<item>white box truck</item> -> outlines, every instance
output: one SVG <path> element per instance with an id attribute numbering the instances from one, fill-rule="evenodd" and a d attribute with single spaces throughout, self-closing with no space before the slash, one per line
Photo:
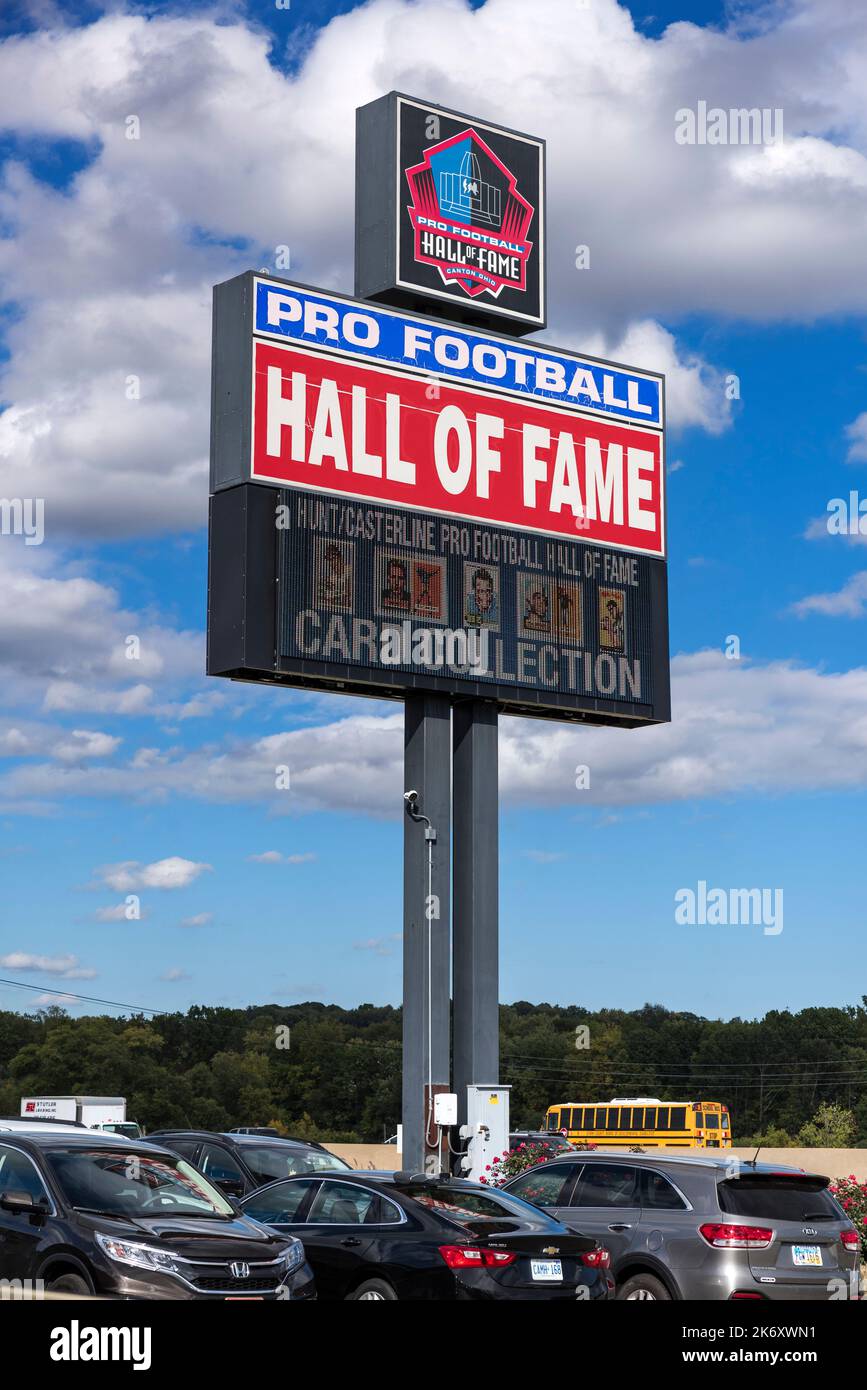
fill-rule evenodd
<path id="1" fill-rule="evenodd" d="M 53 1097 L 24 1097 L 21 1101 L 21 1119 L 54 1120 L 68 1123 L 76 1121 L 89 1128 L 133 1138 L 141 1137 L 140 1125 L 126 1120 L 126 1100 L 122 1097 L 67 1096 Z"/>

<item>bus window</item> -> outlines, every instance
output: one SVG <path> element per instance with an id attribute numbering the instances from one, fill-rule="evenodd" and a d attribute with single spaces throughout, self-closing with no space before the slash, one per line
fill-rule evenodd
<path id="1" fill-rule="evenodd" d="M 725 1113 L 721 1118 L 721 1127 L 725 1130 L 729 1128 L 729 1116 Z"/>
<path id="2" fill-rule="evenodd" d="M 582 1120 L 581 1128 L 585 1130 L 595 1128 L 595 1110 L 586 1108 L 579 1112 Z"/>
<path id="3" fill-rule="evenodd" d="M 631 1107 L 622 1107 L 620 1113 L 620 1121 L 619 1128 L 623 1129 L 627 1129 L 631 1128 L 631 1122 L 632 1114 Z"/>
<path id="4" fill-rule="evenodd" d="M 657 1112 L 656 1107 L 647 1107 L 645 1111 L 645 1118 L 644 1127 L 647 1129 L 654 1129 L 656 1126 L 656 1120 Z"/>
<path id="5" fill-rule="evenodd" d="M 659 1107 L 657 1114 L 657 1128 L 660 1130 L 667 1130 L 669 1127 L 669 1107 Z"/>
<path id="6" fill-rule="evenodd" d="M 706 1127 L 715 1129 L 719 1128 L 719 1116 L 715 1114 L 709 1113 L 706 1116 Z"/>
<path id="7" fill-rule="evenodd" d="M 697 1111 L 695 1114 L 695 1122 L 696 1128 L 703 1128 L 703 1122 L 704 1118 L 701 1111 Z"/>
<path id="8" fill-rule="evenodd" d="M 572 1109 L 562 1111 L 561 1122 L 561 1127 L 566 1128 L 571 1131 L 577 1128 L 576 1119 L 576 1111 Z"/>
<path id="9" fill-rule="evenodd" d="M 685 1107 L 672 1107 L 671 1114 L 670 1128 L 673 1130 L 684 1130 L 686 1127 L 686 1112 Z"/>
<path id="10" fill-rule="evenodd" d="M 634 1130 L 640 1130 L 644 1128 L 644 1107 L 634 1107 L 632 1113 L 632 1123 L 631 1128 Z"/>
<path id="11" fill-rule="evenodd" d="M 553 1131 L 557 1129 L 557 1115 L 555 1111 L 549 1111 L 547 1115 L 547 1128 L 549 1131 Z"/>
<path id="12" fill-rule="evenodd" d="M 608 1108 L 607 1115 L 606 1128 L 609 1130 L 616 1130 L 619 1126 L 619 1110 L 616 1108 Z"/>

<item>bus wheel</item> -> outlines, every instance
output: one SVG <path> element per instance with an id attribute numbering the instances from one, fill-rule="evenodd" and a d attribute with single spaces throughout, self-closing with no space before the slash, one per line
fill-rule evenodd
<path id="1" fill-rule="evenodd" d="M 628 1278 L 618 1290 L 616 1297 L 623 1300 L 633 1301 L 638 1300 L 665 1301 L 671 1301 L 671 1296 L 662 1282 L 651 1274 L 641 1273 Z"/>

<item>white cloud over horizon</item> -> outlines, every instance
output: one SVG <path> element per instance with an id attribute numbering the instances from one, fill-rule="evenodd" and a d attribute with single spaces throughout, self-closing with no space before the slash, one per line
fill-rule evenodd
<path id="1" fill-rule="evenodd" d="M 730 661 L 720 651 L 706 650 L 673 657 L 673 723 L 635 731 L 504 717 L 500 726 L 500 796 L 505 806 L 643 806 L 717 797 L 867 788 L 867 667 L 835 673 L 789 661 Z M 388 818 L 402 814 L 403 714 L 374 714 L 375 703 L 359 702 L 360 713 L 257 737 L 224 739 L 222 743 L 78 765 L 23 759 L 0 778 L 0 804 L 6 814 L 61 804 L 70 797 L 124 798 L 145 804 L 170 798 L 215 804 L 257 804 L 274 816 L 342 812 Z M 209 867 L 177 856 L 148 866 L 132 861 L 102 867 L 100 882 L 123 893 L 139 887 L 184 887 Z M 262 863 L 303 863 L 310 855 L 267 851 L 257 856 Z M 275 768 L 290 766 L 291 790 L 275 788 Z M 579 764 L 590 767 L 590 787 L 576 791 L 575 770 Z"/>
<path id="2" fill-rule="evenodd" d="M 345 290 L 351 286 L 354 108 L 391 88 L 414 91 L 548 137 L 551 337 L 667 371 L 672 422 L 719 434 L 731 418 L 721 382 L 732 364 L 712 364 L 679 345 L 669 326 L 696 312 L 775 324 L 867 309 L 867 123 L 861 98 L 867 70 L 867 32 L 845 0 L 770 4 L 750 31 L 674 24 L 657 40 L 642 35 L 614 0 L 565 8 L 561 0 L 535 0 L 530 24 L 525 0 L 492 0 L 472 11 L 460 0 L 370 0 L 316 33 L 297 71 L 285 74 L 269 61 L 269 34 L 240 20 L 113 13 L 95 23 L 9 38 L 0 46 L 0 127 L 26 139 L 83 141 L 92 158 L 63 192 L 37 180 L 23 160 L 7 162 L 0 191 L 0 292 L 15 308 L 2 375 L 0 494 L 45 497 L 48 535 L 83 539 L 189 529 L 204 524 L 206 496 L 210 284 L 289 245 L 297 278 Z M 767 148 L 677 145 L 675 113 L 700 99 L 719 106 L 783 108 L 787 141 Z M 575 246 L 590 246 L 590 270 L 575 270 Z M 142 122 L 139 141 L 124 136 L 130 114 Z M 127 399 L 131 376 L 140 383 L 140 399 Z"/>

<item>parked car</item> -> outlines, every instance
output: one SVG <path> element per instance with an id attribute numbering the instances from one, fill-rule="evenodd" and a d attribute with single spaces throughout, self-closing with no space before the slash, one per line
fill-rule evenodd
<path id="1" fill-rule="evenodd" d="M 573 1229 L 605 1241 L 611 1251 L 618 1298 L 630 1300 L 723 1299 L 816 1300 L 846 1297 L 852 1273 L 859 1268 L 858 1232 L 828 1190 L 829 1178 L 775 1165 L 739 1162 L 731 1157 L 630 1155 L 596 1152 L 551 1161 L 527 1170 L 505 1184 L 503 1191 L 532 1202 Z"/>
<path id="2" fill-rule="evenodd" d="M 567 1152 L 575 1153 L 575 1147 L 562 1135 L 556 1132 L 538 1131 L 516 1131 L 509 1134 L 510 1149 L 514 1149 L 522 1145 L 545 1145 L 551 1153 Z"/>
<path id="3" fill-rule="evenodd" d="M 42 1118 L 43 1117 L 23 1119 L 16 1117 L 0 1117 L 0 1132 L 12 1133 L 17 1132 L 31 1132 L 50 1128 L 52 1132 L 62 1132 L 69 1131 L 81 1133 L 91 1133 L 82 1122 L 74 1120 L 66 1121 Z"/>
<path id="4" fill-rule="evenodd" d="M 315 1284 L 300 1241 L 268 1231 L 244 1214 L 188 1163 L 164 1148 L 71 1127 L 36 1126 L 31 1130 L 0 1133 L 0 1279 L 43 1282 L 46 1291 L 117 1298 L 298 1300 L 315 1298 Z"/>
<path id="5" fill-rule="evenodd" d="M 320 1145 L 303 1141 L 242 1134 L 186 1130 L 163 1130 L 149 1135 L 148 1140 L 161 1144 L 184 1157 L 229 1196 L 241 1197 L 275 1179 L 330 1170 L 353 1171 L 347 1163 Z"/>
<path id="6" fill-rule="evenodd" d="M 608 1252 L 595 1239 L 576 1234 L 530 1204 L 466 1180 L 403 1173 L 355 1172 L 305 1176 L 272 1183 L 242 1200 L 242 1210 L 279 1233 L 301 1237 L 322 1298 L 366 1301 L 497 1299 L 550 1300 L 605 1299 L 613 1295 Z"/>

